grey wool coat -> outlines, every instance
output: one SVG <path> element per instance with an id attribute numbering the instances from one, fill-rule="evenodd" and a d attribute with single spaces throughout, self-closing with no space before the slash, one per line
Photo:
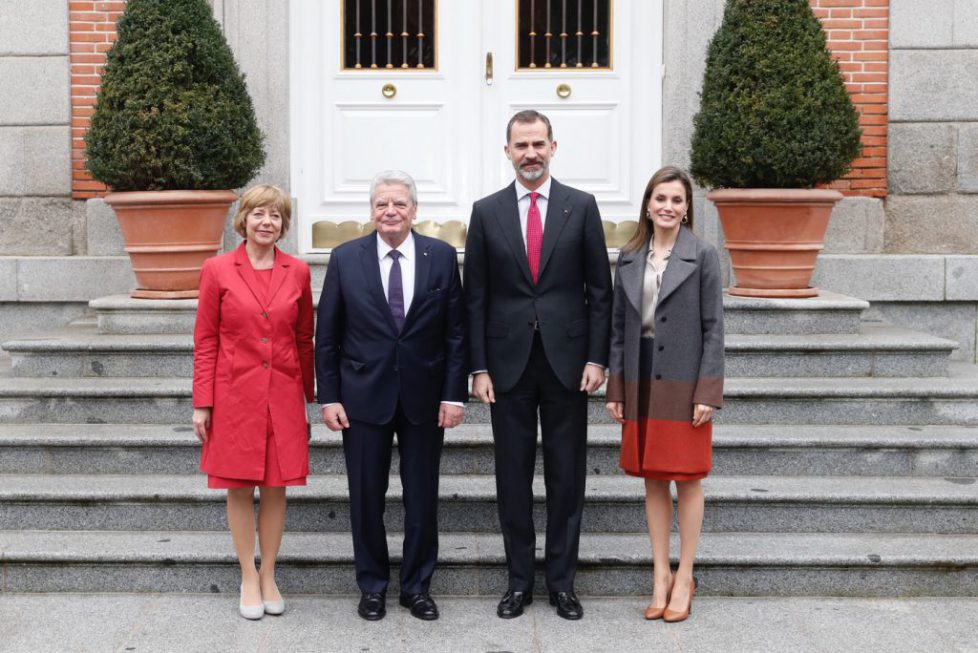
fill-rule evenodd
<path id="1" fill-rule="evenodd" d="M 724 349 L 722 288 L 718 255 L 715 248 L 699 239 L 685 227 L 681 227 L 663 276 L 655 314 L 655 345 L 652 374 L 652 397 L 649 405 L 640 410 L 639 381 L 642 288 L 649 244 L 635 252 L 622 251 L 619 256 L 613 294 L 613 311 L 607 401 L 624 402 L 624 415 L 627 421 L 637 422 L 640 415 L 654 422 L 691 422 L 694 403 L 721 408 L 723 403 Z"/>

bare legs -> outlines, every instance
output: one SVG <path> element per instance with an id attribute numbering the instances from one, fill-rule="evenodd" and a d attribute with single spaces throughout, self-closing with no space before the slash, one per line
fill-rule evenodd
<path id="1" fill-rule="evenodd" d="M 286 496 L 284 487 L 260 487 L 260 497 L 258 523 L 258 536 L 262 562 L 261 571 L 257 569 L 255 563 L 255 540 L 254 487 L 228 489 L 227 499 L 227 518 L 242 575 L 242 603 L 249 606 L 261 605 L 263 601 L 279 601 L 281 597 L 275 582 L 275 564 L 285 526 Z"/>
<path id="2" fill-rule="evenodd" d="M 666 605 L 670 586 L 672 591 L 668 604 L 671 610 L 680 611 L 687 609 L 693 574 L 693 564 L 702 526 L 704 511 L 704 497 L 701 481 L 677 481 L 680 546 L 680 558 L 674 581 L 669 564 L 669 537 L 673 514 L 673 508 L 668 481 L 646 479 L 646 512 L 653 557 L 654 586 L 651 606 L 660 608 Z"/>

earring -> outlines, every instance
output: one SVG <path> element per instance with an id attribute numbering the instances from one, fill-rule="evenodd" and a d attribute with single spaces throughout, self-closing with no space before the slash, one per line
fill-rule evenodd
<path id="1" fill-rule="evenodd" d="M 645 218 L 651 218 L 651 212 L 647 210 L 645 214 Z"/>
<path id="2" fill-rule="evenodd" d="M 681 220 L 682 225 L 683 224 L 687 224 L 689 222 L 688 217 L 686 214 L 684 214 Z"/>

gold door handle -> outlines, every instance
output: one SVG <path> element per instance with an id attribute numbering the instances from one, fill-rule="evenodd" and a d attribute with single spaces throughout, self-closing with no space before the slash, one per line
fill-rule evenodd
<path id="1" fill-rule="evenodd" d="M 493 55 L 491 51 L 487 52 L 485 62 L 485 80 L 487 85 L 490 86 L 493 84 Z"/>
<path id="2" fill-rule="evenodd" d="M 570 86 L 565 83 L 560 83 L 556 89 L 556 93 L 560 99 L 564 99 L 568 98 L 571 94 L 572 90 Z"/>
<path id="3" fill-rule="evenodd" d="M 390 99 L 394 98 L 397 92 L 397 89 L 395 85 L 391 83 L 388 83 L 383 86 L 381 90 L 382 94 L 385 98 Z"/>

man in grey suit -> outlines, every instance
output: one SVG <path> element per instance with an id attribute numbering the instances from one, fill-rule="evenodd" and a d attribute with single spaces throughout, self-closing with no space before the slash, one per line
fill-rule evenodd
<path id="1" fill-rule="evenodd" d="M 532 600 L 535 548 L 532 481 L 535 463 L 538 410 L 542 435 L 547 508 L 546 577 L 551 603 L 563 619 L 580 619 L 584 611 L 574 591 L 586 473 L 587 394 L 603 384 L 608 358 L 611 298 L 611 277 L 600 215 L 594 196 L 564 185 L 551 177 L 548 166 L 557 146 L 548 117 L 531 109 L 514 114 L 507 126 L 505 152 L 516 172 L 516 180 L 500 191 L 474 203 L 466 241 L 464 285 L 470 337 L 470 362 L 475 397 L 491 405 L 496 471 L 497 500 L 509 575 L 508 589 L 496 610 L 501 619 L 517 617 Z"/>

